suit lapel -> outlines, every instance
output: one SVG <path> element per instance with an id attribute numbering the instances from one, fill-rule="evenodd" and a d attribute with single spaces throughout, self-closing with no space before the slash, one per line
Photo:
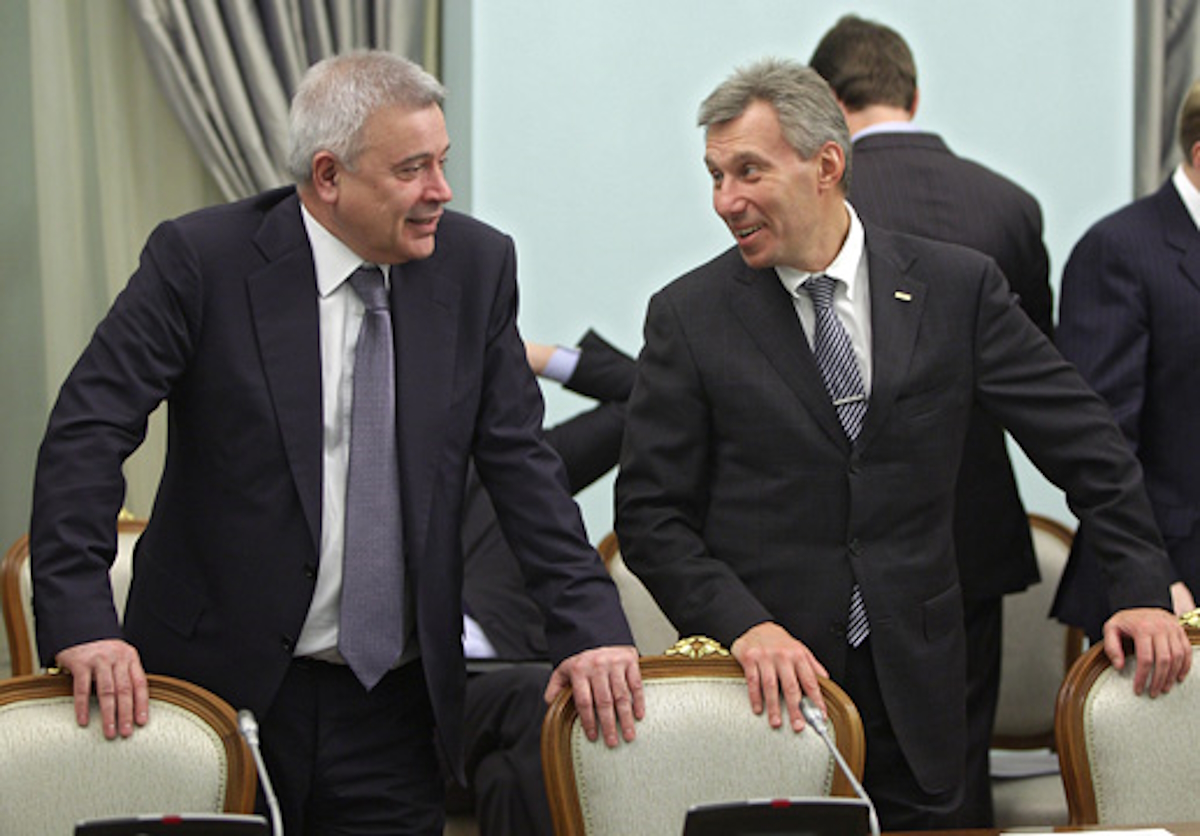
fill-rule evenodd
<path id="1" fill-rule="evenodd" d="M 1195 224 L 1178 194 L 1172 182 L 1169 178 L 1154 197 L 1161 215 L 1164 239 L 1167 245 L 1180 253 L 1179 268 L 1196 289 L 1200 291 L 1200 236 Z"/>
<path id="2" fill-rule="evenodd" d="M 925 304 L 927 289 L 925 282 L 911 277 L 912 257 L 901 253 L 886 234 L 864 223 L 868 261 L 872 332 L 872 388 L 867 412 L 858 441 L 860 448 L 869 445 L 873 437 L 885 423 L 909 369 Z"/>
<path id="3" fill-rule="evenodd" d="M 247 278 L 247 289 L 263 370 L 282 440 L 315 550 L 319 551 L 320 533 L 322 458 L 322 395 L 318 305 L 314 267 L 310 248 L 304 232 L 296 197 L 283 201 L 269 212 L 254 241 L 268 259 L 267 265 Z"/>
<path id="4" fill-rule="evenodd" d="M 788 386 L 832 441 L 848 449 L 849 443 L 825 386 L 790 297 L 773 269 L 753 270 L 743 265 L 732 286 L 730 304 L 735 315 Z"/>
<path id="5" fill-rule="evenodd" d="M 410 554 L 425 554 L 432 506 L 432 486 L 437 484 L 438 451 L 445 449 L 444 439 L 451 410 L 452 390 L 458 343 L 458 310 L 463 290 L 460 278 L 447 274 L 436 255 L 428 259 L 393 266 L 391 285 L 393 321 L 395 325 L 398 400 L 397 407 L 403 511 Z"/>

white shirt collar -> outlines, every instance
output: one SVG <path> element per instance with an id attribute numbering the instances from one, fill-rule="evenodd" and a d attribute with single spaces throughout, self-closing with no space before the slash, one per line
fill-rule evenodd
<path id="1" fill-rule="evenodd" d="M 318 221 L 301 202 L 300 206 L 304 225 L 307 233 L 312 251 L 318 292 L 322 297 L 326 297 L 337 290 L 348 277 L 365 261 Z M 389 265 L 378 265 L 383 273 L 386 287 L 389 279 Z"/>
<path id="2" fill-rule="evenodd" d="M 904 120 L 895 120 L 876 123 L 867 126 L 852 135 L 852 141 L 856 141 L 868 135 L 883 133 L 916 133 L 921 131 L 913 122 Z"/>
<path id="3" fill-rule="evenodd" d="M 1192 182 L 1185 172 L 1183 164 L 1181 162 L 1176 168 L 1172 176 L 1172 182 L 1194 224 L 1200 229 L 1200 192 Z"/>
<path id="4" fill-rule="evenodd" d="M 849 230 L 841 248 L 827 268 L 817 273 L 812 273 L 785 266 L 777 266 L 776 271 L 785 289 L 794 297 L 798 297 L 802 292 L 802 285 L 813 275 L 828 275 L 843 282 L 846 288 L 848 298 L 853 302 L 858 286 L 859 267 L 865 252 L 865 236 L 861 222 L 856 212 L 849 203 L 845 202 L 845 206 L 849 215 Z"/>

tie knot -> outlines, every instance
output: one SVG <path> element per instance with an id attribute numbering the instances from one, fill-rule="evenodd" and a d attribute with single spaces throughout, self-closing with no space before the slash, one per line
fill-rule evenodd
<path id="1" fill-rule="evenodd" d="M 362 301 L 367 310 L 380 310 L 388 308 L 388 295 L 385 287 L 382 273 L 378 267 L 374 266 L 363 265 L 354 272 L 350 278 L 350 282 Z"/>
<path id="2" fill-rule="evenodd" d="M 803 288 L 809 295 L 817 309 L 831 308 L 836 279 L 825 274 L 812 276 L 803 283 Z"/>

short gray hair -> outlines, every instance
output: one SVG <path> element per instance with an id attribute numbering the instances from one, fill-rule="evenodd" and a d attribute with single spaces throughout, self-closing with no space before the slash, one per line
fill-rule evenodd
<path id="1" fill-rule="evenodd" d="M 359 50 L 325 59 L 311 66 L 305 74 L 292 100 L 289 123 L 288 171 L 297 183 L 309 182 L 313 156 L 321 150 L 329 151 L 351 169 L 362 150 L 362 128 L 368 117 L 382 107 L 399 105 L 416 110 L 443 103 L 446 91 L 437 80 L 414 62 L 392 53 L 376 50 Z"/>
<path id="2" fill-rule="evenodd" d="M 700 107 L 697 124 L 708 131 L 712 126 L 728 122 L 742 115 L 754 101 L 764 101 L 776 110 L 786 142 L 805 160 L 811 160 L 826 142 L 834 142 L 841 147 L 845 158 L 845 170 L 842 181 L 843 190 L 849 187 L 851 166 L 851 140 L 844 116 L 826 81 L 811 68 L 790 60 L 768 58 L 737 69 L 704 100 Z"/>

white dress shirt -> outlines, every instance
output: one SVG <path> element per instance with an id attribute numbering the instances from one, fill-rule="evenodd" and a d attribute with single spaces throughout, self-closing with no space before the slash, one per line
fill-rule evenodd
<path id="1" fill-rule="evenodd" d="M 871 349 L 872 345 L 868 266 L 865 249 L 865 234 L 861 223 L 854 209 L 846 202 L 850 220 L 849 231 L 841 249 L 827 268 L 819 273 L 809 273 L 783 266 L 776 267 L 776 271 L 783 286 L 793 298 L 793 303 L 811 348 L 813 344 L 815 332 L 815 313 L 811 298 L 802 286 L 813 275 L 828 275 L 836 279 L 832 306 L 848 334 L 857 359 L 865 393 L 869 397 L 871 390 Z"/>

